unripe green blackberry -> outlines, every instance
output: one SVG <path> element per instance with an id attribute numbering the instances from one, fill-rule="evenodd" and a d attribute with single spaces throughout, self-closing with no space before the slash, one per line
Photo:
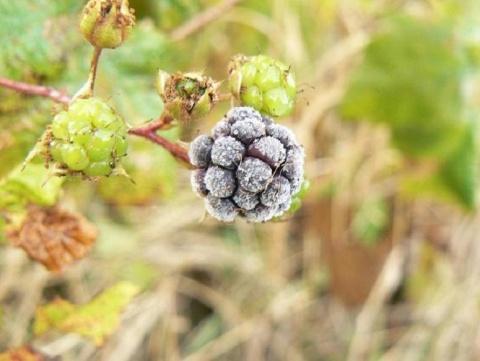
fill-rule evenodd
<path id="1" fill-rule="evenodd" d="M 238 216 L 245 218 L 249 222 L 264 222 L 281 215 L 289 209 L 303 182 L 304 152 L 291 130 L 284 126 L 275 124 L 270 118 L 261 116 L 257 111 L 250 107 L 236 107 L 229 111 L 226 116 L 217 123 L 212 130 L 212 136 L 201 135 L 192 141 L 189 151 L 190 162 L 197 168 L 192 172 L 191 183 L 195 194 L 204 198 L 207 212 L 220 221 L 231 222 Z"/>
<path id="2" fill-rule="evenodd" d="M 126 124 L 120 116 L 116 114 L 112 108 L 99 98 L 90 98 L 86 99 L 77 99 L 72 102 L 67 109 L 56 114 L 44 138 L 48 164 L 54 163 L 56 169 L 62 171 L 66 174 L 78 174 L 90 177 L 107 176 L 116 171 L 122 157 L 126 155 L 128 146 L 125 138 L 127 130 Z"/>
<path id="3" fill-rule="evenodd" d="M 264 114 L 274 117 L 279 117 L 287 115 L 292 111 L 294 104 L 294 100 L 296 93 L 296 86 L 294 76 L 290 68 L 283 63 L 263 55 L 253 56 L 248 57 L 242 54 L 233 56 L 229 64 L 229 84 L 232 94 L 244 105 L 250 106 Z"/>

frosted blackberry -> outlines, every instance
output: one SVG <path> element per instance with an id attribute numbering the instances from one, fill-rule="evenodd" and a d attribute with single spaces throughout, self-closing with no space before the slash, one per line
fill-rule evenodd
<path id="1" fill-rule="evenodd" d="M 254 140 L 263 136 L 266 134 L 266 128 L 264 123 L 258 120 L 254 119 L 245 119 L 247 120 L 235 122 L 231 128 L 231 135 L 240 141 L 245 144 L 250 144 Z"/>
<path id="2" fill-rule="evenodd" d="M 264 192 L 262 192 L 260 199 L 262 203 L 267 206 L 272 206 L 276 204 L 282 204 L 288 201 L 290 197 L 291 188 L 290 183 L 285 177 L 279 176 L 276 177 L 269 183 Z"/>
<path id="3" fill-rule="evenodd" d="M 213 127 L 212 131 L 212 135 L 214 139 L 230 135 L 231 129 L 231 125 L 225 120 L 224 120 L 217 122 L 217 124 Z"/>
<path id="4" fill-rule="evenodd" d="M 213 144 L 213 139 L 205 135 L 202 135 L 198 137 L 191 143 L 189 151 L 190 162 L 197 167 L 206 167 L 210 163 L 211 157 L 211 151 Z"/>
<path id="5" fill-rule="evenodd" d="M 238 107 L 232 109 L 214 126 L 211 137 L 202 135 L 193 140 L 189 152 L 191 163 L 196 167 L 191 176 L 192 187 L 196 195 L 204 198 L 207 212 L 215 218 L 223 222 L 232 222 L 237 216 L 245 218 L 249 222 L 264 222 L 281 215 L 289 209 L 293 198 L 300 190 L 303 180 L 304 153 L 294 134 L 287 127 L 276 125 L 270 118 L 261 116 L 259 112 L 250 107 Z"/>
<path id="6" fill-rule="evenodd" d="M 236 175 L 240 185 L 246 190 L 252 192 L 260 192 L 266 188 L 268 182 L 272 176 L 272 171 L 269 165 L 257 158 L 251 157 L 247 157 L 238 168 Z"/>
<path id="7" fill-rule="evenodd" d="M 207 190 L 214 196 L 220 198 L 226 198 L 231 196 L 234 192 L 236 188 L 236 184 L 235 177 L 233 172 L 218 166 L 212 166 L 207 169 L 204 180 Z"/>
<path id="8" fill-rule="evenodd" d="M 271 136 L 267 136 L 256 140 L 248 147 L 247 155 L 250 157 L 255 157 L 261 160 L 272 168 L 275 169 L 281 165 L 285 161 L 286 157 L 286 152 L 285 148 L 281 142 L 277 139 Z"/>
<path id="9" fill-rule="evenodd" d="M 241 142 L 230 136 L 222 137 L 217 138 L 212 147 L 211 154 L 212 162 L 217 165 L 229 169 L 235 169 L 240 163 L 244 155 L 245 151 L 245 146 Z"/>
<path id="10" fill-rule="evenodd" d="M 207 170 L 199 168 L 201 169 L 196 169 L 192 171 L 191 176 L 191 182 L 194 193 L 200 197 L 205 197 L 208 193 L 208 191 L 205 184 L 205 179 L 206 171 Z"/>
<path id="11" fill-rule="evenodd" d="M 223 198 L 218 198 L 210 194 L 205 198 L 205 207 L 207 211 L 210 215 L 223 222 L 233 222 L 236 216 L 240 213 L 236 206 L 231 200 Z"/>

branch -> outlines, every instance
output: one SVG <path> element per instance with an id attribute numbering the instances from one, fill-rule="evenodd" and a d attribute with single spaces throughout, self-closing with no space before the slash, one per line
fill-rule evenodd
<path id="1" fill-rule="evenodd" d="M 190 166 L 190 161 L 188 155 L 187 150 L 181 146 L 170 141 L 156 134 L 156 132 L 171 124 L 174 119 L 170 114 L 164 113 L 161 118 L 157 121 L 149 123 L 147 125 L 135 128 L 129 130 L 127 133 L 143 137 L 161 146 L 171 153 L 174 157 Z M 0 86 L 25 94 L 34 95 L 45 97 L 61 103 L 68 103 L 71 101 L 71 97 L 64 93 L 56 89 L 48 87 L 14 81 L 0 77 Z"/>
<path id="2" fill-rule="evenodd" d="M 174 119 L 170 114 L 164 113 L 159 120 L 140 127 L 129 129 L 127 133 L 143 137 L 161 146 L 171 153 L 171 155 L 177 159 L 185 163 L 191 168 L 191 165 L 187 150 L 183 147 L 177 144 L 171 142 L 163 137 L 159 136 L 156 132 L 164 128 L 170 124 Z"/>
<path id="3" fill-rule="evenodd" d="M 71 99 L 68 95 L 54 88 L 38 85 L 15 81 L 0 77 L 0 86 L 22 93 L 30 95 L 34 95 L 52 99 L 53 100 L 60 103 L 69 103 Z"/>
<path id="4" fill-rule="evenodd" d="M 224 13 L 228 10 L 243 0 L 224 0 L 223 2 L 215 6 L 213 6 L 198 14 L 194 17 L 185 23 L 174 29 L 169 34 L 172 40 L 177 41 L 181 40 L 196 32 L 201 28 L 216 20 Z"/>

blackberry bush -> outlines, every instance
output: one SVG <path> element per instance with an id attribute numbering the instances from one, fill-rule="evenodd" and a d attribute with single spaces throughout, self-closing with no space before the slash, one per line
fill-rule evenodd
<path id="1" fill-rule="evenodd" d="M 229 83 L 232 94 L 244 105 L 250 106 L 259 111 L 267 115 L 274 117 L 279 117 L 287 115 L 292 111 L 294 104 L 294 100 L 296 93 L 296 86 L 294 76 L 289 67 L 281 62 L 264 55 L 260 55 L 248 57 L 242 54 L 233 56 L 229 64 Z"/>
<path id="2" fill-rule="evenodd" d="M 291 130 L 284 126 L 275 124 L 272 119 L 263 116 L 252 107 L 235 107 L 228 112 L 226 116 L 215 125 L 212 131 L 212 136 L 201 135 L 192 141 L 189 151 L 190 161 L 196 167 L 191 176 L 191 183 L 195 194 L 204 198 L 207 212 L 216 219 L 225 222 L 231 222 L 238 216 L 243 217 L 250 222 L 264 222 L 281 215 L 290 208 L 294 196 L 300 191 L 303 180 L 304 152 Z"/>
<path id="3" fill-rule="evenodd" d="M 44 150 L 48 163 L 54 163 L 57 171 L 67 173 L 78 173 L 88 177 L 108 176 L 116 169 L 121 159 L 127 152 L 127 142 L 125 138 L 127 130 L 126 124 L 120 116 L 116 114 L 112 108 L 99 98 L 75 99 L 67 109 L 56 114 L 50 126 L 47 130 L 44 143 L 46 150 Z"/>

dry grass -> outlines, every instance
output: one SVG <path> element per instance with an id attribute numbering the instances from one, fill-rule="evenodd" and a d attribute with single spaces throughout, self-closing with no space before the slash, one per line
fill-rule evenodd
<path id="1" fill-rule="evenodd" d="M 0 256 L 0 297 L 3 313 L 2 348 L 20 345 L 31 340 L 31 323 L 36 307 L 58 294 L 81 304 L 119 278 L 145 281 L 145 291 L 125 311 L 119 331 L 100 350 L 78 336 L 56 334 L 35 340 L 34 345 L 50 355 L 62 355 L 62 360 L 175 360 L 196 361 L 219 360 L 452 360 L 467 361 L 480 359 L 480 242 L 480 214 L 464 215 L 456 209 L 429 202 L 397 199 L 395 172 L 382 172 L 398 166 L 398 156 L 388 146 L 388 137 L 384 130 L 365 125 L 353 126 L 337 118 L 335 108 L 342 96 L 352 68 L 369 37 L 379 12 L 387 6 L 399 6 L 410 11 L 425 11 L 425 4 L 415 1 L 370 1 L 366 7 L 355 1 L 280 1 L 271 1 L 271 17 L 241 6 L 224 15 L 216 25 L 221 29 L 229 24 L 242 23 L 254 28 L 271 40 L 271 53 L 294 66 L 304 87 L 294 115 L 287 121 L 295 130 L 307 153 L 307 173 L 313 186 L 303 209 L 292 219 L 272 224 L 252 225 L 239 221 L 232 225 L 222 225 L 210 219 L 200 222 L 203 216 L 202 202 L 186 191 L 163 204 L 121 210 L 129 224 L 123 224 L 101 207 L 92 206 L 86 215 L 95 219 L 103 234 L 93 254 L 61 275 L 53 275 L 27 260 L 20 250 L 5 248 Z M 348 231 L 350 207 L 372 193 L 392 198 L 391 227 L 379 250 L 365 248 L 354 244 Z M 311 29 L 321 44 L 312 49 L 312 35 L 305 36 L 295 6 L 325 12 L 325 23 Z M 327 203 L 321 196 L 330 181 L 339 186 Z M 338 280 L 347 269 L 347 280 L 365 280 L 363 285 Z M 359 264 L 343 264 L 352 251 Z M 215 52 L 231 53 L 228 43 L 218 42 L 223 47 Z M 329 241 L 339 253 L 327 253 L 325 246 Z M 182 184 L 188 184 L 188 173 L 182 170 Z M 144 272 L 135 274 L 138 264 Z"/>

